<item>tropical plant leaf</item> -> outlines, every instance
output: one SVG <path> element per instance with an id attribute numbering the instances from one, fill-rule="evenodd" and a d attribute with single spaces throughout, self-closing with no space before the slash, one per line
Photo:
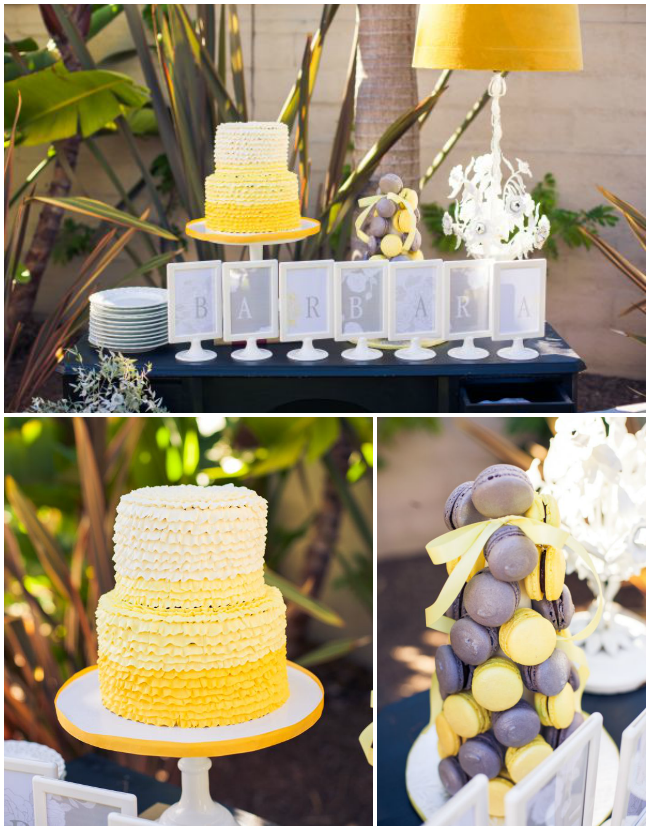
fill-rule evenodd
<path id="1" fill-rule="evenodd" d="M 121 115 L 145 105 L 149 98 L 147 90 L 137 85 L 126 75 L 105 70 L 93 70 L 69 72 L 61 63 L 52 67 L 18 78 L 5 84 L 5 131 L 13 120 L 18 106 L 18 95 L 22 95 L 22 106 L 18 122 L 17 144 L 31 146 L 66 139 L 80 132 L 83 137 L 94 134 Z"/>
<path id="2" fill-rule="evenodd" d="M 358 638 L 347 638 L 331 640 L 295 660 L 295 662 L 304 667 L 314 666 L 333 661 L 342 657 L 346 656 L 359 648 L 369 644 L 371 640 L 370 636 Z"/>
<path id="3" fill-rule="evenodd" d="M 208 51 L 198 38 L 194 30 L 190 19 L 183 5 L 179 4 L 175 8 L 183 23 L 186 38 L 198 65 L 203 69 L 205 82 L 214 98 L 222 121 L 236 121 L 241 120 L 236 104 L 228 92 L 224 81 L 221 77 Z"/>
<path id="4" fill-rule="evenodd" d="M 130 229 L 141 231 L 173 241 L 178 241 L 178 236 L 158 226 L 119 210 L 102 202 L 84 197 L 61 197 L 57 198 L 44 196 L 34 196 L 32 200 L 55 205 L 64 209 Z"/>
<path id="5" fill-rule="evenodd" d="M 308 148 L 308 135 L 310 96 L 309 83 L 309 67 L 311 51 L 311 40 L 308 36 L 303 58 L 301 82 L 299 88 L 298 124 L 295 140 L 295 148 L 298 158 L 299 193 L 301 213 L 305 213 L 308 205 L 310 166 Z"/>
<path id="6" fill-rule="evenodd" d="M 646 312 L 646 300 L 645 298 L 635 303 L 633 303 L 619 314 L 620 317 L 626 316 L 630 313 L 634 311 L 640 311 L 645 314 Z"/>
<path id="7" fill-rule="evenodd" d="M 227 4 L 228 14 L 228 25 L 230 44 L 230 58 L 234 92 L 237 109 L 243 121 L 248 121 L 243 55 L 241 38 L 240 23 L 236 4 Z"/>
<path id="8" fill-rule="evenodd" d="M 598 189 L 606 199 L 612 203 L 625 217 L 631 225 L 633 224 L 643 231 L 644 240 L 645 242 L 646 218 L 644 214 L 625 200 L 621 199 L 605 188 L 598 186 Z"/>
<path id="9" fill-rule="evenodd" d="M 334 19 L 339 4 L 324 4 L 319 27 L 311 39 L 309 64 L 309 96 L 312 94 L 320 64 L 325 37 Z M 291 132 L 298 110 L 300 95 L 300 86 L 304 72 L 302 65 L 299 73 L 280 112 L 277 120 L 286 123 Z"/>
<path id="10" fill-rule="evenodd" d="M 580 231 L 592 244 L 596 246 L 614 266 L 639 288 L 644 291 L 646 290 L 646 275 L 635 266 L 609 243 L 597 235 L 583 227 L 580 227 Z"/>
<path id="11" fill-rule="evenodd" d="M 265 572 L 265 579 L 267 583 L 279 589 L 287 601 L 292 602 L 310 616 L 328 625 L 336 627 L 344 627 L 344 621 L 335 611 L 321 601 L 307 595 L 298 586 L 266 567 Z"/>
<path id="12" fill-rule="evenodd" d="M 39 49 L 37 42 L 32 37 L 27 37 L 17 41 L 5 40 L 4 43 L 4 48 L 6 52 L 9 48 L 13 48 L 20 52 L 33 52 Z"/>
<path id="13" fill-rule="evenodd" d="M 348 152 L 354 119 L 358 26 L 355 31 L 355 35 L 345 89 L 331 151 L 330 158 L 323 189 L 322 209 L 332 200 L 341 181 L 346 157 Z"/>
<path id="14" fill-rule="evenodd" d="M 646 344 L 646 336 L 636 334 L 619 330 L 613 329 L 611 330 L 615 333 L 627 337 L 636 341 L 645 346 Z"/>
<path id="15" fill-rule="evenodd" d="M 311 253 L 327 236 L 333 233 L 356 204 L 356 198 L 365 186 L 385 154 L 414 124 L 431 111 L 447 87 L 443 85 L 433 90 L 431 94 L 397 118 L 385 131 L 375 144 L 370 148 L 362 160 L 338 189 L 334 197 L 326 207 L 321 216 L 321 230 L 319 234 L 311 237 L 306 241 L 305 249 Z"/>

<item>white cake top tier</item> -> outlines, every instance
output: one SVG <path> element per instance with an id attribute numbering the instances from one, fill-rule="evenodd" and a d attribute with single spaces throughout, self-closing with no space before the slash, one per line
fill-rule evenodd
<path id="1" fill-rule="evenodd" d="M 230 122 L 221 124 L 217 127 L 215 141 L 215 169 L 225 166 L 258 165 L 281 165 L 286 169 L 288 164 L 289 132 L 286 124 L 279 122 Z"/>
<path id="2" fill-rule="evenodd" d="M 252 573 L 263 568 L 266 533 L 267 502 L 251 489 L 229 485 L 202 487 L 190 485 L 147 487 L 135 490 L 122 497 L 117 509 L 114 538 L 114 559 L 116 575 L 136 579 L 181 581 L 207 579 L 227 579 L 238 575 Z"/>

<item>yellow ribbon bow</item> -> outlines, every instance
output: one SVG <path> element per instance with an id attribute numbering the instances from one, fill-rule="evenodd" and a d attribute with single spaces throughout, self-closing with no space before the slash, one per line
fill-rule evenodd
<path id="1" fill-rule="evenodd" d="M 409 232 L 403 244 L 402 251 L 409 251 L 414 240 L 417 223 L 413 207 L 402 197 L 398 194 L 392 193 L 382 194 L 362 198 L 358 202 L 359 207 L 364 208 L 355 221 L 356 232 L 359 239 L 367 244 L 370 237 L 361 229 L 368 215 L 372 209 L 381 199 L 386 198 L 396 203 L 400 209 L 404 209 L 413 217 L 413 230 Z"/>
<path id="2" fill-rule="evenodd" d="M 367 760 L 370 765 L 373 765 L 373 736 L 374 738 L 373 728 L 374 722 L 371 722 L 362 732 L 359 739 L 361 745 Z M 371 708 L 374 708 L 373 695 L 371 692 Z"/>

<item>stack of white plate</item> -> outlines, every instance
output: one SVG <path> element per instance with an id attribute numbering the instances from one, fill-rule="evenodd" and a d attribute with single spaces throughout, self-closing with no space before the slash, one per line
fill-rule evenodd
<path id="1" fill-rule="evenodd" d="M 168 294 L 166 289 L 147 287 L 125 287 L 98 292 L 90 296 L 89 342 L 93 345 L 100 348 L 127 353 L 143 352 L 152 350 L 168 343 Z"/>

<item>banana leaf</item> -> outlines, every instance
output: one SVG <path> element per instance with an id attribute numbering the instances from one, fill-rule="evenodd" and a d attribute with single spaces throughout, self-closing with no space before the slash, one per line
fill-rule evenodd
<path id="1" fill-rule="evenodd" d="M 127 75 L 103 70 L 69 72 L 61 63 L 49 68 L 21 77 L 4 85 L 5 95 L 5 130 L 13 120 L 18 107 L 19 94 L 22 98 L 22 106 L 17 125 L 17 144 L 31 146 L 66 139 L 80 132 L 83 137 L 91 136 L 121 115 L 143 106 L 149 99 L 147 90 L 137 85 Z"/>
<path id="2" fill-rule="evenodd" d="M 178 237 L 171 232 L 115 208 L 102 202 L 84 197 L 61 197 L 57 198 L 42 196 L 34 196 L 32 200 L 55 205 L 64 209 L 131 229 L 140 231 L 173 241 L 178 241 Z"/>

